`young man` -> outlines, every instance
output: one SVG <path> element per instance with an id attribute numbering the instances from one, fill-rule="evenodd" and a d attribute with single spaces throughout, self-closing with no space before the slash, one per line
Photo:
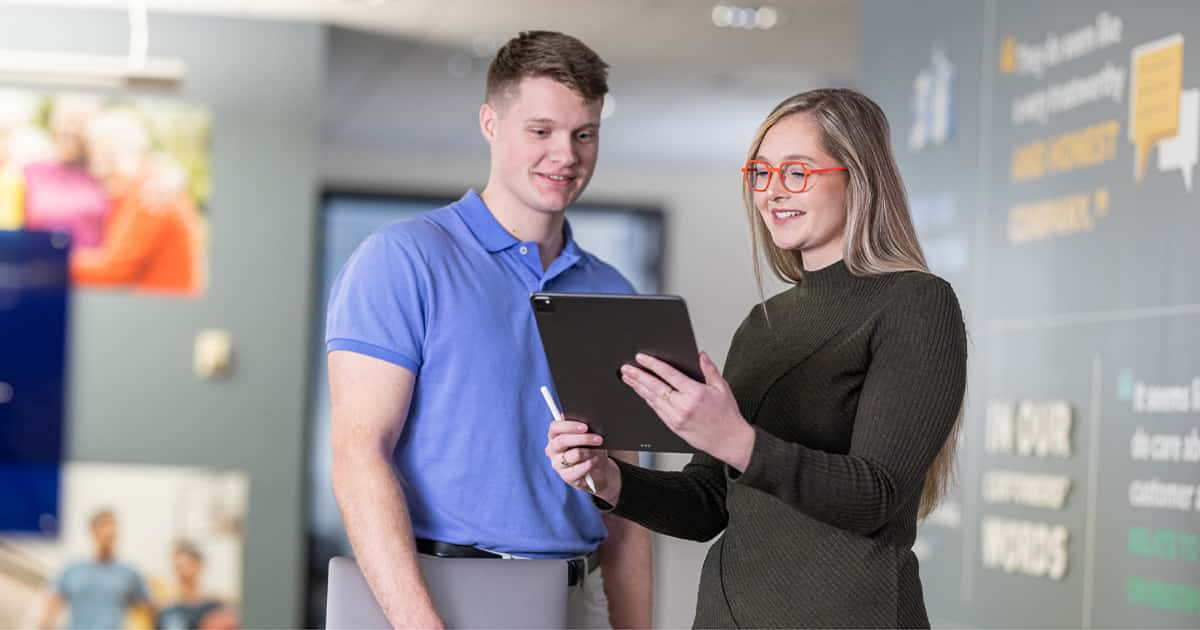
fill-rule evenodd
<path id="1" fill-rule="evenodd" d="M 492 156 L 486 189 L 419 218 L 386 226 L 366 240 L 347 263 L 333 289 L 328 313 L 327 342 L 332 409 L 333 486 L 358 563 L 389 621 L 397 627 L 441 627 L 420 573 L 415 552 L 435 547 L 463 555 L 490 553 L 571 560 L 569 623 L 574 627 L 648 627 L 651 623 L 650 541 L 648 532 L 626 521 L 600 515 L 585 492 L 564 485 L 542 454 L 550 416 L 538 388 L 552 382 L 528 299 L 533 291 L 629 293 L 632 286 L 613 268 L 581 249 L 573 240 L 563 214 L 587 186 L 596 164 L 601 107 L 607 90 L 607 65 L 583 43 L 562 33 L 535 31 L 520 34 L 499 50 L 489 70 L 479 124 Z"/>
<path id="2" fill-rule="evenodd" d="M 69 628 L 120 628 L 124 626 L 126 614 L 132 606 L 145 606 L 153 620 L 154 611 L 144 581 L 135 569 L 116 560 L 116 543 L 118 535 L 118 524 L 113 512 L 106 509 L 93 514 L 89 522 L 95 552 L 91 559 L 73 563 L 64 569 L 55 582 L 39 621 L 38 628 L 54 627 L 64 605 L 69 607 Z"/>
<path id="3" fill-rule="evenodd" d="M 201 580 L 204 568 L 204 555 L 193 543 L 181 541 L 176 544 L 172 556 L 172 563 L 177 583 L 176 601 L 159 613 L 155 627 L 161 630 L 194 629 L 211 627 L 207 620 L 218 618 L 215 614 L 225 608 L 220 601 L 203 594 Z"/>

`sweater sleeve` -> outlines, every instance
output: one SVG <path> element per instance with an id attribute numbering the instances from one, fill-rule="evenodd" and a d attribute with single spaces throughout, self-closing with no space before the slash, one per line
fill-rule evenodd
<path id="1" fill-rule="evenodd" d="M 756 438 L 748 466 L 742 475 L 727 469 L 731 479 L 774 496 L 789 505 L 825 523 L 863 535 L 878 531 L 922 488 L 927 471 L 959 416 L 965 390 L 966 364 L 966 335 L 959 304 L 948 282 L 923 273 L 912 282 L 899 282 L 893 289 L 898 292 L 877 325 L 871 341 L 872 359 L 862 387 L 847 455 L 828 453 L 781 439 L 755 426 Z"/>
<path id="2" fill-rule="evenodd" d="M 706 454 L 699 453 L 680 471 L 660 471 L 645 469 L 613 458 L 621 472 L 622 487 L 617 506 L 612 506 L 598 498 L 593 497 L 594 503 L 601 509 L 635 522 L 656 532 L 675 537 L 699 541 L 708 541 L 725 529 L 728 518 L 725 502 L 727 483 L 722 462 Z"/>

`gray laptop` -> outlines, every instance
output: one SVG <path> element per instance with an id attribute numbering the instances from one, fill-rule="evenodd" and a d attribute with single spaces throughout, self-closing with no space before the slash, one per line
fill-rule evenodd
<path id="1" fill-rule="evenodd" d="M 436 608 L 448 628 L 565 628 L 567 620 L 567 564 L 560 560 L 515 560 L 460 558 L 443 558 L 418 554 L 421 569 Z M 334 557 L 329 564 L 326 627 L 340 629 L 386 628 L 390 627 L 357 565 L 352 558 Z"/>

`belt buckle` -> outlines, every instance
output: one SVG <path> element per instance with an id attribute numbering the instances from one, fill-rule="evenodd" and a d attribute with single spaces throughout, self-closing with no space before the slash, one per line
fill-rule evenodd
<path id="1" fill-rule="evenodd" d="M 571 558 L 567 560 L 568 574 L 568 587 L 581 586 L 586 578 L 587 574 L 587 569 L 586 558 L 581 557 L 577 558 Z"/>

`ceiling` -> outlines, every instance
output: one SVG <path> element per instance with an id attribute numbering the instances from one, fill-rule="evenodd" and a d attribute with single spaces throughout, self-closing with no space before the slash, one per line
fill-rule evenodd
<path id="1" fill-rule="evenodd" d="M 540 27 L 575 34 L 613 62 L 633 62 L 657 69 L 671 67 L 684 74 L 731 75 L 809 75 L 848 76 L 855 71 L 857 14 L 854 0 L 774 0 L 743 3 L 754 8 L 768 3 L 778 10 L 779 24 L 768 31 L 713 27 L 712 10 L 715 2 L 698 0 L 169 0 L 1 0 L 0 4 L 46 5 L 123 9 L 131 3 L 144 3 L 150 11 L 317 21 L 341 26 L 471 49 L 477 47 L 493 49 L 517 31 Z"/>
<path id="2" fill-rule="evenodd" d="M 768 31 L 715 27 L 712 20 L 714 1 L 696 0 L 132 0 L 145 3 L 151 12 L 313 21 L 338 27 L 331 30 L 323 142 L 340 150 L 359 149 L 380 152 L 452 153 L 482 146 L 475 125 L 488 58 L 501 43 L 518 31 L 538 28 L 563 31 L 579 37 L 611 64 L 610 79 L 614 112 L 605 122 L 603 154 L 635 163 L 674 161 L 708 163 L 718 156 L 738 161 L 757 123 L 780 99 L 811 87 L 852 84 L 857 70 L 857 5 L 851 0 L 771 0 L 779 15 L 778 25 Z M 125 10 L 128 0 L 0 0 L 0 4 L 49 5 Z M 149 51 L 154 54 L 153 31 Z"/>

